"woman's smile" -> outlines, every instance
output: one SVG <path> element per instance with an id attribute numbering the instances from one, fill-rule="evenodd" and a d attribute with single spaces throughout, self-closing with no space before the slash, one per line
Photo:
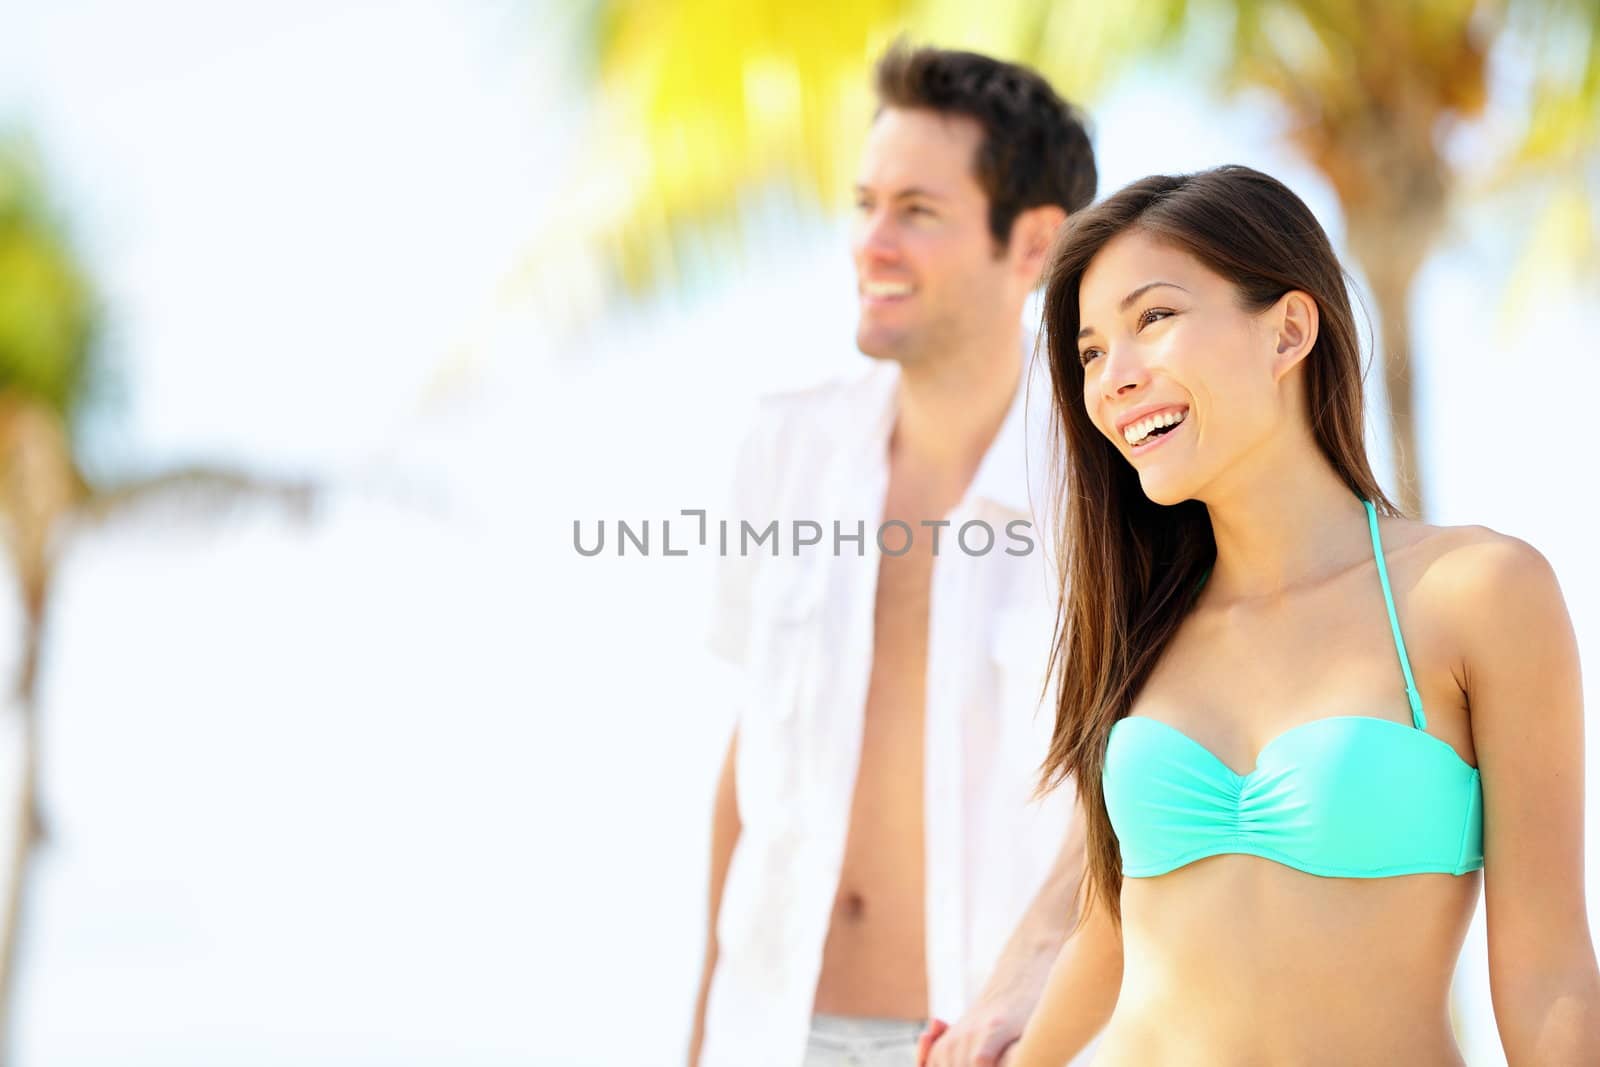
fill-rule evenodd
<path id="1" fill-rule="evenodd" d="M 1171 435 L 1189 419 L 1190 407 L 1182 404 L 1167 404 L 1158 406 L 1147 405 L 1135 411 L 1119 416 L 1115 421 L 1113 430 L 1108 432 L 1114 443 L 1121 442 L 1134 454 L 1141 454 L 1151 448 L 1157 442 Z"/>

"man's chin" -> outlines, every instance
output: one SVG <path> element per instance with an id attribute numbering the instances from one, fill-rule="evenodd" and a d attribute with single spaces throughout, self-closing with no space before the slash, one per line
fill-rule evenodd
<path id="1" fill-rule="evenodd" d="M 913 348 L 908 337 L 902 333 L 890 334 L 882 330 L 858 329 L 856 340 L 859 351 L 864 355 L 872 359 L 900 362 L 906 361 Z"/>

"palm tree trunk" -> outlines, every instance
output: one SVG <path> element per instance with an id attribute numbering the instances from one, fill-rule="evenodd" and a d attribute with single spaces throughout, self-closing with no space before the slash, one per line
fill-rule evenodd
<path id="1" fill-rule="evenodd" d="M 24 712 L 22 765 L 15 805 L 12 851 L 0 939 L 0 1067 L 12 1061 L 11 1052 L 15 1038 L 14 1012 L 22 919 L 34 852 L 38 841 L 39 820 L 37 800 L 37 757 L 34 743 L 35 723 L 33 713 Z"/>
<path id="2" fill-rule="evenodd" d="M 15 800 L 12 848 L 3 912 L 0 916 L 0 1067 L 11 1062 L 15 1039 L 15 1001 L 22 923 L 36 848 L 45 839 L 38 794 L 38 763 L 37 673 L 44 632 L 42 605 L 29 605 L 25 627 L 23 655 L 16 694 L 20 726 L 20 771 Z"/>
<path id="3" fill-rule="evenodd" d="M 1379 203 L 1346 204 L 1348 236 L 1354 257 L 1361 266 L 1376 307 L 1380 348 L 1390 419 L 1391 444 L 1400 506 L 1407 515 L 1420 518 L 1425 515 L 1426 497 L 1419 451 L 1414 396 L 1410 303 L 1412 287 L 1423 262 L 1444 227 L 1445 211 L 1442 196 L 1419 201 L 1416 197 L 1387 198 Z"/>
<path id="4" fill-rule="evenodd" d="M 1419 517 L 1424 515 L 1426 500 L 1420 463 L 1415 414 L 1411 348 L 1411 320 L 1409 302 L 1412 278 L 1386 280 L 1373 283 L 1373 297 L 1378 313 L 1385 388 L 1389 404 L 1392 449 L 1401 508 L 1408 516 Z"/>

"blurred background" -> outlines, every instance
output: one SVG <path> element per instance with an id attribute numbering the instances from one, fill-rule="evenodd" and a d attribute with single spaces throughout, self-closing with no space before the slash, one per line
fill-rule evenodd
<path id="1" fill-rule="evenodd" d="M 1035 63 L 1091 115 L 1103 195 L 1144 174 L 1244 162 L 1279 176 L 1311 203 L 1345 257 L 1370 325 L 1373 450 L 1386 485 L 1436 523 L 1482 523 L 1533 542 L 1560 574 L 1591 678 L 1600 675 L 1600 572 L 1589 522 L 1596 467 L 1580 405 L 1599 390 L 1600 9 L 1590 0 L 1286 0 L 750 2 L 198 3 L 0 2 L 0 497 L 11 583 L 0 607 L 0 665 L 8 699 L 0 736 L 0 1015 L 9 1064 L 645 1065 L 682 1063 L 698 973 L 711 791 L 730 721 L 729 684 L 701 649 L 713 556 L 663 557 L 661 522 L 722 499 L 739 433 L 758 393 L 853 368 L 854 294 L 843 228 L 875 55 L 896 33 Z M 1489 1002 L 1481 912 L 1456 978 L 1456 1015 L 1471 1064 L 1502 1063 Z M 654 525 L 653 554 L 579 556 L 571 531 L 607 520 Z M 1600 741 L 1590 728 L 1590 828 Z"/>

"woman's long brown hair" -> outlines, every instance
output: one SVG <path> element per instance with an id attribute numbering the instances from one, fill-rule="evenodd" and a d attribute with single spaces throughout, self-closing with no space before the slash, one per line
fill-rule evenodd
<path id="1" fill-rule="evenodd" d="M 1043 306 L 1059 446 L 1055 451 L 1061 599 L 1050 665 L 1059 689 L 1051 748 L 1042 770 L 1042 790 L 1074 778 L 1087 825 L 1087 892 L 1120 923 L 1121 859 L 1107 812 L 1101 778 L 1110 728 L 1126 714 L 1193 602 L 1200 580 L 1215 560 L 1216 546 L 1206 507 L 1196 499 L 1165 507 L 1146 498 L 1134 468 L 1091 422 L 1083 400 L 1084 371 L 1077 349 L 1080 280 L 1097 253 L 1116 235 L 1137 228 L 1188 253 L 1235 286 L 1242 308 L 1262 312 L 1292 289 L 1313 297 L 1319 312 L 1318 335 L 1303 365 L 1307 411 L 1318 447 L 1348 486 L 1387 515 L 1399 514 L 1375 481 L 1365 452 L 1361 356 L 1345 275 L 1324 231 L 1305 204 L 1281 182 L 1248 167 L 1227 166 L 1188 175 L 1146 177 L 1073 217 L 1053 256 Z"/>

